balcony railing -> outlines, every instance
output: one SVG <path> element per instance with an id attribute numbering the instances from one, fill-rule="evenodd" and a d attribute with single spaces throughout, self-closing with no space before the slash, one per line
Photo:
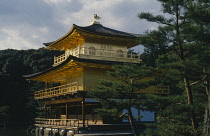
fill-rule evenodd
<path id="1" fill-rule="evenodd" d="M 150 87 L 142 89 L 139 89 L 141 90 L 134 92 L 137 93 L 143 93 L 158 94 L 170 94 L 170 89 L 169 91 L 170 87 L 168 86 L 150 86 Z"/>
<path id="2" fill-rule="evenodd" d="M 128 62 L 131 60 L 135 60 L 139 62 L 140 60 L 140 54 L 138 53 L 132 53 L 124 52 L 121 50 L 115 51 L 117 50 L 109 50 L 90 48 L 89 48 L 80 47 L 73 49 L 69 51 L 66 51 L 65 54 L 63 54 L 57 57 L 54 57 L 54 66 L 58 65 L 67 59 L 69 55 L 75 56 L 78 57 L 82 57 L 91 56 L 95 58 L 93 59 L 97 59 L 110 60 L 117 59 L 121 61 Z M 104 58 L 101 58 L 102 57 Z"/>
<path id="3" fill-rule="evenodd" d="M 155 93 L 164 94 L 169 94 L 170 93 L 169 90 L 169 86 L 155 86 Z"/>
<path id="4" fill-rule="evenodd" d="M 50 119 L 40 118 L 36 118 L 35 121 L 36 125 L 48 125 L 59 126 L 63 126 L 78 127 L 82 127 L 83 125 L 83 120 L 77 119 Z M 88 124 L 88 120 L 86 120 L 84 125 L 87 126 Z"/>
<path id="5" fill-rule="evenodd" d="M 38 99 L 49 98 L 53 97 L 58 96 L 69 94 L 79 90 L 83 90 L 83 86 L 76 82 L 68 84 L 67 84 L 55 87 L 49 88 L 43 90 L 37 91 L 34 93 L 34 99 Z"/>
<path id="6" fill-rule="evenodd" d="M 98 121 L 94 121 L 93 123 L 93 121 L 89 119 L 85 119 L 84 122 L 83 121 L 82 119 L 53 119 L 39 118 L 35 118 L 35 123 L 37 126 L 40 125 L 48 125 L 59 126 L 63 126 L 78 127 L 83 127 L 83 123 L 84 123 L 84 126 L 86 126 L 96 124 L 103 124 L 102 120 Z"/>

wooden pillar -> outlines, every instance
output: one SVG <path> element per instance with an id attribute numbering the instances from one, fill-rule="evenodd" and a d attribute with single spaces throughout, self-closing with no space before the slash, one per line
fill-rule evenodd
<path id="1" fill-rule="evenodd" d="M 59 115 L 60 120 L 61 119 L 62 111 L 62 107 L 60 105 L 59 110 L 60 110 Z"/>
<path id="2" fill-rule="evenodd" d="M 80 53 L 80 43 L 78 46 L 78 56 Z"/>
<path id="3" fill-rule="evenodd" d="M 45 83 L 45 89 L 49 88 L 48 87 L 48 83 L 46 81 Z"/>
<path id="4" fill-rule="evenodd" d="M 82 115 L 83 127 L 85 127 L 85 98 L 83 96 L 82 103 Z"/>
<path id="5" fill-rule="evenodd" d="M 45 118 L 48 118 L 47 112 L 47 108 L 45 104 L 44 106 L 44 113 L 45 111 L 44 115 L 45 113 Z"/>
<path id="6" fill-rule="evenodd" d="M 50 103 L 50 119 L 52 119 L 52 105 Z"/>
<path id="7" fill-rule="evenodd" d="M 66 119 L 68 119 L 68 103 L 66 103 Z"/>

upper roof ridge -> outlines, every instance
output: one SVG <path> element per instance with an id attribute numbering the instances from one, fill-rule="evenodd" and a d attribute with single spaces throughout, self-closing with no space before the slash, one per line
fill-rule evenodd
<path id="1" fill-rule="evenodd" d="M 97 21 L 94 21 L 89 24 L 91 25 L 96 25 L 94 24 L 99 25 L 103 25 L 101 23 Z"/>

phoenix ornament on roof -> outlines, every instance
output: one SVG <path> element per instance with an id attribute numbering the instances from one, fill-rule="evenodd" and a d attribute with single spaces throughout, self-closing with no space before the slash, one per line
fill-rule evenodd
<path id="1" fill-rule="evenodd" d="M 101 19 L 101 17 L 96 14 L 94 14 L 94 19 L 97 20 Z"/>

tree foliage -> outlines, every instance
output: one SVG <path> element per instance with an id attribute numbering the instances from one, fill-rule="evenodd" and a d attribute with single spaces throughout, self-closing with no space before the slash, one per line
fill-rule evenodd
<path id="1" fill-rule="evenodd" d="M 139 100 L 145 98 L 144 94 L 140 95 L 139 95 L 135 92 L 141 89 L 142 89 L 146 88 L 150 86 L 152 81 L 144 80 L 147 77 L 153 76 L 156 71 L 156 69 L 145 65 L 126 64 L 122 65 L 117 65 L 113 66 L 113 71 L 109 71 L 108 73 L 114 80 L 105 80 L 101 81 L 97 91 L 91 92 L 89 94 L 94 97 L 100 101 L 103 107 L 99 109 L 95 109 L 101 116 L 110 118 L 120 120 L 120 116 L 127 115 L 129 122 L 130 120 L 131 128 L 133 129 L 133 133 L 138 136 L 138 133 L 134 125 L 134 121 L 133 114 L 131 108 L 134 107 L 137 109 L 145 110 L 150 108 L 143 105 L 148 105 L 145 103 L 149 103 L 149 101 L 145 100 Z M 128 111 L 126 113 L 122 113 L 123 109 L 124 110 Z"/>
<path id="2" fill-rule="evenodd" d="M 17 121 L 30 122 L 36 115 L 36 109 L 38 105 L 36 101 L 34 101 L 33 96 L 33 92 L 39 90 L 43 86 L 41 83 L 33 82 L 28 82 L 21 76 L 39 72 L 51 67 L 52 66 L 53 58 L 52 56 L 62 54 L 59 52 L 51 51 L 41 48 L 37 50 L 29 49 L 31 50 L 13 50 L 15 49 L 0 50 L 0 84 L 1 82 L 0 91 L 1 92 L 0 99 L 0 115 L 4 116 L 7 115 L 9 116 L 5 117 L 6 121 L 14 122 Z M 3 108 L 7 106 L 7 109 Z M 0 121 L 5 121 L 1 119 Z"/>
<path id="3" fill-rule="evenodd" d="M 209 86 L 204 82 L 208 82 L 209 72 L 209 50 L 210 52 L 209 43 L 209 18 L 204 16 L 209 16 L 209 2 L 193 0 L 192 1 L 186 0 L 157 0 L 161 3 L 163 15 L 154 15 L 150 13 L 142 13 L 138 15 L 140 19 L 145 19 L 150 22 L 156 22 L 160 25 L 157 30 L 151 31 L 147 31 L 148 36 L 146 37 L 140 38 L 140 43 L 146 47 L 146 57 L 148 61 L 147 63 L 151 63 L 155 66 L 165 69 L 165 77 L 162 78 L 160 82 L 165 83 L 170 85 L 173 95 L 177 96 L 177 103 L 179 103 L 178 108 L 187 106 L 186 110 L 181 110 L 179 113 L 182 118 L 180 121 L 176 117 L 177 109 L 172 107 L 173 102 L 166 104 L 162 103 L 158 106 L 164 105 L 164 110 L 168 113 L 163 115 L 159 113 L 161 125 L 156 125 L 156 129 L 165 129 L 169 133 L 174 133 L 174 135 L 196 135 L 199 127 L 202 126 L 202 121 L 205 102 L 207 99 L 206 87 Z M 170 132 L 166 127 L 162 127 L 168 125 L 177 127 L 169 127 Z M 185 131 L 179 130 L 187 127 Z M 183 102 L 179 98 L 185 98 Z M 159 37 L 161 41 L 158 41 Z M 161 131 L 162 134 L 165 131 Z M 162 108 L 159 112 L 163 110 Z"/>

